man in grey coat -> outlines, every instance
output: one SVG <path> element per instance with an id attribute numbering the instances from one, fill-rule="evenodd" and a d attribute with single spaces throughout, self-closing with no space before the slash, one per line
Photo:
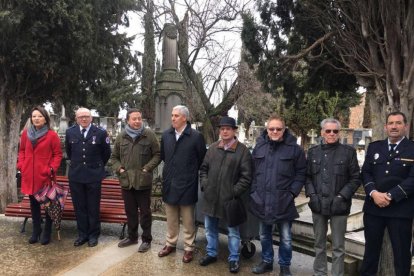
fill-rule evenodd
<path id="1" fill-rule="evenodd" d="M 201 189 L 203 192 L 203 202 L 202 211 L 205 215 L 205 225 L 207 244 L 206 248 L 207 254 L 200 261 L 200 266 L 206 266 L 216 261 L 218 252 L 218 226 L 220 218 L 226 220 L 224 209 L 224 203 L 234 198 L 238 198 L 249 189 L 251 181 L 252 167 L 250 152 L 245 145 L 239 142 L 235 136 L 237 127 L 234 119 L 230 117 L 224 117 L 220 121 L 220 140 L 210 145 L 200 169 Z M 238 273 L 240 266 L 239 255 L 240 237 L 239 226 L 229 227 L 228 228 L 228 246 L 230 253 L 228 258 L 229 264 L 229 271 L 232 273 Z"/>

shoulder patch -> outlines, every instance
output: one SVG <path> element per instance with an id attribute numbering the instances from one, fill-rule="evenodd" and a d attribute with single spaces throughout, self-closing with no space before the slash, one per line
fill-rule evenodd
<path id="1" fill-rule="evenodd" d="M 110 142 L 110 138 L 108 137 L 107 136 L 105 141 L 108 145 Z"/>

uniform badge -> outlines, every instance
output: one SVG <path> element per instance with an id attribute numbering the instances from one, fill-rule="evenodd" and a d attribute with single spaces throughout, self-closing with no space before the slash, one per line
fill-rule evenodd
<path id="1" fill-rule="evenodd" d="M 109 144 L 110 142 L 110 138 L 108 137 L 106 137 L 106 143 Z"/>
<path id="2" fill-rule="evenodd" d="M 96 136 L 93 136 L 92 139 L 93 139 L 92 144 L 96 144 Z"/>
<path id="3" fill-rule="evenodd" d="M 379 154 L 377 152 L 376 154 L 375 152 L 374 157 L 375 160 L 379 158 Z"/>

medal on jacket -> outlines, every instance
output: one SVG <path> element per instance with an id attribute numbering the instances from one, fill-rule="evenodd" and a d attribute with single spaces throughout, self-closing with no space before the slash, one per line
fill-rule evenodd
<path id="1" fill-rule="evenodd" d="M 97 143 L 95 142 L 96 140 L 96 136 L 91 137 L 93 138 L 92 144 L 93 144 Z"/>
<path id="2" fill-rule="evenodd" d="M 379 158 L 379 154 L 377 153 L 374 154 L 374 159 L 377 160 Z"/>

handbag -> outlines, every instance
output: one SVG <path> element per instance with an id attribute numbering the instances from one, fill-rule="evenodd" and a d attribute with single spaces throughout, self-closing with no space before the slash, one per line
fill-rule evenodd
<path id="1" fill-rule="evenodd" d="M 226 220 L 229 227 L 234 227 L 242 224 L 247 221 L 247 213 L 243 202 L 241 198 L 237 198 L 233 197 L 232 199 L 226 202 L 224 202 L 224 208 Z"/>

